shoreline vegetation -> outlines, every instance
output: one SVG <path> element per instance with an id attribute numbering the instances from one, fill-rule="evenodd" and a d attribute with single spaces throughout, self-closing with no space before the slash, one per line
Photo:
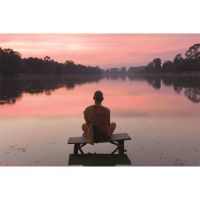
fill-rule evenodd
<path id="1" fill-rule="evenodd" d="M 32 78 L 57 77 L 63 77 L 71 75 L 89 75 L 112 76 L 118 75 L 123 76 L 130 76 L 134 75 L 147 76 L 151 75 L 154 76 L 200 76 L 200 42 L 190 47 L 185 53 L 185 58 L 181 54 L 177 54 L 172 61 L 166 61 L 162 62 L 160 58 L 155 58 L 145 66 L 140 66 L 115 68 L 103 69 L 98 66 L 88 66 L 80 64 L 76 64 L 71 60 L 67 60 L 63 63 L 60 63 L 52 59 L 48 56 L 46 56 L 42 59 L 43 58 L 36 58 L 30 57 L 26 58 L 22 58 L 22 55 L 18 52 L 8 48 L 4 49 L 0 47 L 0 79 L 5 78 Z"/>

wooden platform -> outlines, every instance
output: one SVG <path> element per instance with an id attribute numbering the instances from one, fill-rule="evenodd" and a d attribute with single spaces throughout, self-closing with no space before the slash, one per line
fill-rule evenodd
<path id="1" fill-rule="evenodd" d="M 127 140 L 131 140 L 131 137 L 126 133 L 115 133 L 117 134 L 113 134 L 110 140 L 105 141 L 101 142 L 95 142 L 98 143 L 103 143 L 108 142 L 118 147 L 110 154 L 113 154 L 118 151 L 120 155 L 121 154 L 125 154 L 123 153 L 127 151 L 124 148 L 124 141 Z M 70 137 L 68 140 L 68 144 L 74 144 L 74 154 L 78 154 L 79 150 L 81 154 L 84 154 L 82 147 L 86 145 L 87 143 L 86 138 L 82 137 Z"/>

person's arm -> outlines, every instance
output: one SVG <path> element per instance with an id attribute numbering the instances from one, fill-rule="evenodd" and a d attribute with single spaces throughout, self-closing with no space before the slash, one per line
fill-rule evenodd
<path id="1" fill-rule="evenodd" d="M 110 109 L 108 109 L 108 125 L 110 128 Z"/>
<path id="2" fill-rule="evenodd" d="M 89 124 L 88 121 L 87 115 L 87 111 L 86 110 L 82 113 L 84 113 L 84 118 L 87 125 Z"/>
<path id="3" fill-rule="evenodd" d="M 107 133 L 109 137 L 111 136 L 110 127 L 110 110 L 108 108 L 107 121 L 107 126 L 108 130 Z"/>
<path id="4" fill-rule="evenodd" d="M 84 112 L 84 118 L 88 126 L 89 123 L 92 123 L 93 107 L 92 106 L 87 108 L 86 108 Z"/>

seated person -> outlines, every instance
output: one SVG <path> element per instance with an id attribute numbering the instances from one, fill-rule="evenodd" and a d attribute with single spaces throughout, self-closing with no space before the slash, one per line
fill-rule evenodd
<path id="1" fill-rule="evenodd" d="M 107 108 L 101 105 L 101 104 L 104 99 L 103 94 L 101 91 L 96 91 L 93 98 L 95 102 L 95 104 L 90 106 L 86 108 L 84 112 L 84 116 L 86 123 L 85 122 L 82 126 L 83 132 L 84 130 L 83 136 L 86 137 L 88 143 L 93 144 L 95 143 L 93 142 L 101 142 L 109 140 L 113 133 L 116 127 L 116 123 L 110 123 L 110 112 L 109 108 Z"/>

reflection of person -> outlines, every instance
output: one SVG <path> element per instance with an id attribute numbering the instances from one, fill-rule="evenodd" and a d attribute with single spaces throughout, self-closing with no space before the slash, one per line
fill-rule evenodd
<path id="1" fill-rule="evenodd" d="M 100 91 L 96 91 L 93 98 L 95 102 L 95 104 L 90 106 L 86 108 L 84 112 L 84 116 L 86 123 L 85 122 L 82 126 L 83 132 L 84 130 L 83 136 L 86 137 L 88 143 L 93 144 L 95 143 L 93 142 L 99 142 L 108 140 L 112 135 L 116 127 L 116 123 L 112 122 L 111 124 L 110 121 L 110 112 L 109 108 L 107 108 L 101 105 L 101 104 L 104 98 L 103 95 L 104 94 Z"/>

